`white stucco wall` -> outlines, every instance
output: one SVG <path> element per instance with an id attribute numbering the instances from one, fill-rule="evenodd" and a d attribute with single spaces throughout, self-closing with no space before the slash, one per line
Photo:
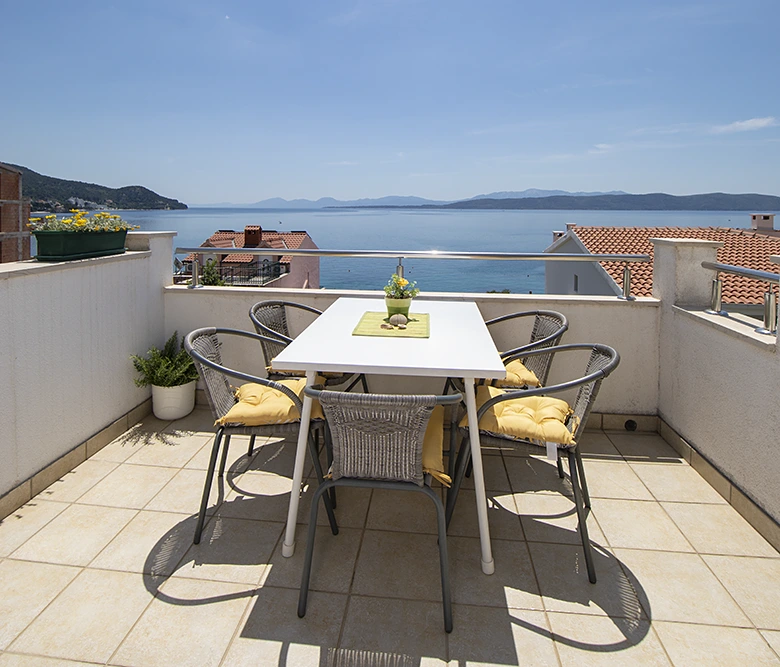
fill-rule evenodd
<path id="1" fill-rule="evenodd" d="M 320 278 L 319 273 L 320 261 L 320 257 L 311 257 L 297 256 L 292 258 L 289 272 L 273 283 L 273 287 L 283 289 L 303 287 L 305 284 L 310 289 L 319 289 L 320 285 Z M 299 249 L 317 249 L 317 247 L 308 235 L 301 244 Z"/>
<path id="2" fill-rule="evenodd" d="M 146 351 L 151 344 L 161 345 L 165 334 L 162 286 L 171 282 L 172 232 L 130 233 L 127 247 L 137 250 L 118 256 L 49 264 L 32 261 L 0 264 L 0 339 L 4 344 L 0 359 L 3 399 L 0 403 L 0 495 L 4 494 L 134 408 L 148 397 L 149 390 L 139 389 L 133 384 L 134 372 L 128 356 Z"/>
<path id="3" fill-rule="evenodd" d="M 551 296 L 429 293 L 424 298 L 450 300 L 467 299 L 476 301 L 485 319 L 512 312 L 541 309 L 557 310 L 569 317 L 570 327 L 564 338 L 563 343 L 596 342 L 612 345 L 621 355 L 621 364 L 612 376 L 604 382 L 596 406 L 597 411 L 627 414 L 656 414 L 658 399 L 658 332 L 659 302 L 650 298 L 629 302 L 612 297 L 555 297 Z M 381 305 L 382 293 L 338 290 L 277 290 L 266 288 L 199 288 L 194 290 L 179 286 L 172 286 L 165 289 L 166 326 L 184 333 L 203 326 L 217 326 L 253 330 L 247 312 L 259 300 L 284 299 L 307 304 L 323 310 L 340 296 L 374 296 Z M 231 349 L 225 349 L 225 362 L 261 375 L 265 365 L 258 346 L 242 342 Z M 531 322 L 511 328 L 502 326 L 496 333 L 499 348 L 507 349 L 528 341 Z M 564 360 L 553 365 L 549 382 L 572 379 L 584 370 L 587 359 L 583 355 L 570 366 Z M 372 377 L 371 388 L 375 391 L 401 391 L 405 385 L 402 379 Z M 443 383 L 437 380 L 424 385 L 416 385 L 416 391 L 440 391 Z M 300 318 L 291 325 L 299 331 L 306 322 Z"/>
<path id="4" fill-rule="evenodd" d="M 545 290 L 547 294 L 553 295 L 557 294 L 566 295 L 575 294 L 574 287 L 574 276 L 578 275 L 578 294 L 585 295 L 599 295 L 610 296 L 620 294 L 621 290 L 597 262 L 578 262 L 550 261 L 545 263 Z M 569 235 L 563 237 L 547 250 L 552 254 L 558 253 L 567 254 L 587 254 L 583 246 Z"/>

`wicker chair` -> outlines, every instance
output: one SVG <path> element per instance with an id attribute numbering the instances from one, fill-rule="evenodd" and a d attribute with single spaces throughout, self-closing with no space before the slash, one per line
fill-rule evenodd
<path id="1" fill-rule="evenodd" d="M 193 359 L 204 386 L 206 395 L 215 420 L 221 420 L 238 401 L 229 383 L 229 378 L 235 378 L 248 383 L 256 383 L 279 391 L 289 398 L 301 414 L 302 401 L 294 391 L 285 385 L 228 368 L 222 364 L 220 348 L 225 337 L 240 337 L 252 339 L 262 343 L 275 342 L 255 333 L 238 330 L 212 327 L 198 329 L 189 333 L 184 340 L 184 347 Z M 227 423 L 219 426 L 215 435 L 195 532 L 194 543 L 199 544 L 220 446 L 224 443 L 218 476 L 224 475 L 231 435 L 250 435 L 250 456 L 256 436 L 278 436 L 297 437 L 300 425 L 299 420 L 290 423 L 257 425 L 249 426 L 237 423 Z M 318 448 L 313 436 L 324 432 L 325 424 L 322 419 L 312 419 L 308 442 L 318 480 L 322 481 L 322 469 L 317 452 Z M 330 497 L 325 497 L 324 501 L 332 529 L 337 530 Z"/>
<path id="2" fill-rule="evenodd" d="M 268 370 L 268 378 L 274 380 L 283 379 L 302 375 L 294 372 L 272 371 L 270 367 L 273 359 L 293 340 L 288 323 L 289 310 L 295 309 L 318 316 L 323 312 L 308 305 L 285 301 L 273 300 L 259 302 L 250 307 L 249 316 L 257 333 L 267 338 L 261 342 Z M 364 374 L 338 373 L 325 373 L 325 386 L 341 386 L 349 381 L 346 391 L 351 391 L 360 381 L 364 392 L 368 392 L 367 380 Z"/>
<path id="3" fill-rule="evenodd" d="M 591 505 L 580 451 L 576 444 L 583 431 L 602 382 L 619 364 L 619 355 L 613 348 L 598 344 L 570 344 L 526 353 L 529 358 L 535 355 L 567 355 L 572 352 L 590 351 L 590 355 L 583 376 L 563 383 L 534 389 L 508 391 L 490 387 L 481 387 L 482 398 L 486 399 L 477 410 L 481 444 L 530 448 L 537 451 L 539 447 L 548 448 L 548 454 L 554 454 L 558 466 L 559 476 L 564 477 L 560 454 L 564 450 L 567 455 L 580 535 L 583 545 L 589 580 L 595 584 L 596 578 L 591 547 L 586 522 Z M 517 416 L 520 406 L 528 406 L 530 412 L 535 409 L 525 400 L 558 393 L 576 388 L 578 392 L 569 414 L 561 419 L 559 426 L 563 427 L 570 436 L 570 443 L 559 442 L 552 436 L 545 440 L 529 439 L 507 433 L 514 417 L 514 427 L 518 424 Z M 462 438 L 452 485 L 448 493 L 447 504 L 447 523 L 451 518 L 455 503 L 471 454 L 468 444 L 468 429 L 464 419 L 459 427 Z M 486 430 L 484 416 L 491 411 L 490 418 L 495 417 L 504 401 L 515 401 L 511 406 L 511 413 L 508 421 L 496 421 L 491 424 L 491 430 Z M 491 393 L 499 395 L 488 397 Z"/>
<path id="4" fill-rule="evenodd" d="M 446 396 L 417 396 L 366 394 L 327 391 L 306 387 L 306 394 L 319 398 L 330 431 L 333 450 L 333 461 L 330 478 L 319 485 L 313 497 L 298 609 L 299 618 L 305 616 L 313 553 L 319 500 L 333 486 L 373 487 L 424 492 L 433 502 L 437 512 L 442 593 L 445 631 L 452 631 L 452 617 L 447 548 L 445 510 L 439 495 L 430 488 L 431 476 L 423 472 L 423 443 L 434 406 L 454 404 L 461 400 L 459 393 Z"/>

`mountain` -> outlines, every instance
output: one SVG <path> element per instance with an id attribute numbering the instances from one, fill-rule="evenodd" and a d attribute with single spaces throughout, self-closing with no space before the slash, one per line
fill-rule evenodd
<path id="1" fill-rule="evenodd" d="M 386 196 L 377 199 L 365 198 L 354 200 L 339 200 L 329 197 L 324 197 L 317 200 L 301 199 L 288 200 L 281 198 L 273 198 L 260 201 L 251 204 L 235 205 L 229 205 L 230 207 L 251 208 L 294 209 L 320 209 L 332 207 L 359 207 L 410 206 L 437 205 L 450 203 L 449 201 L 433 200 L 411 196 Z"/>
<path id="2" fill-rule="evenodd" d="M 780 211 L 780 197 L 770 195 L 714 193 L 681 196 L 677 196 L 661 193 L 627 195 L 550 196 L 531 198 L 479 199 L 461 201 L 437 207 L 447 209 L 504 209 L 547 210 L 662 210 L 693 211 Z"/>
<path id="3" fill-rule="evenodd" d="M 105 207 L 115 209 L 160 209 L 164 210 L 175 209 L 188 209 L 187 205 L 176 200 L 164 197 L 142 186 L 128 186 L 120 188 L 112 188 L 94 184 L 55 178 L 43 175 L 22 166 L 10 165 L 22 172 L 23 196 L 31 198 L 31 209 L 35 211 L 65 211 L 76 206 L 82 208 L 92 208 Z M 79 200 L 75 203 L 67 201 L 70 199 Z"/>
<path id="4" fill-rule="evenodd" d="M 555 196 L 588 196 L 611 195 L 624 195 L 629 193 L 622 191 L 596 192 L 571 192 L 560 190 L 544 190 L 533 188 L 520 191 L 505 191 L 479 195 L 469 198 L 469 200 L 484 199 L 504 199 L 527 198 L 535 198 Z"/>

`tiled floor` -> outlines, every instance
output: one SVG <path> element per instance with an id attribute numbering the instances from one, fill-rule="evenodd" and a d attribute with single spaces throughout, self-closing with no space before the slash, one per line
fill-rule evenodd
<path id="1" fill-rule="evenodd" d="M 0 666 L 115 665 L 350 665 L 391 667 L 422 664 L 577 665 L 602 664 L 749 665 L 780 664 L 780 556 L 657 435 L 588 432 L 583 443 L 593 503 L 589 526 L 596 549 L 597 585 L 588 584 L 568 485 L 544 457 L 525 457 L 512 452 L 485 452 L 496 573 L 489 577 L 480 572 L 474 490 L 463 490 L 449 535 L 455 628 L 451 635 L 443 633 L 434 514 L 431 503 L 419 494 L 342 488 L 338 500 L 339 536 L 332 537 L 321 515 L 308 611 L 304 620 L 295 615 L 311 489 L 304 491 L 296 555 L 283 559 L 280 548 L 290 488 L 294 443 L 270 440 L 246 458 L 246 439 L 234 439 L 226 482 L 215 490 L 201 545 L 192 546 L 192 534 L 213 432 L 209 413 L 199 410 L 173 425 L 148 418 L 0 523 Z"/>

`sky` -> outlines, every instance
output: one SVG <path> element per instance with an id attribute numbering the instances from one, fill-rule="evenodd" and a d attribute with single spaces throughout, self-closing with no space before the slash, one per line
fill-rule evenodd
<path id="1" fill-rule="evenodd" d="M 537 188 L 575 191 L 780 193 L 780 3 L 776 0 L 629 1 L 423 0 L 0 0 L 3 39 L 2 95 L 0 99 L 0 161 L 23 165 L 43 174 L 111 186 L 142 185 L 192 205 L 221 202 L 250 203 L 272 197 L 349 199 L 404 194 L 451 201 L 489 192 Z"/>

